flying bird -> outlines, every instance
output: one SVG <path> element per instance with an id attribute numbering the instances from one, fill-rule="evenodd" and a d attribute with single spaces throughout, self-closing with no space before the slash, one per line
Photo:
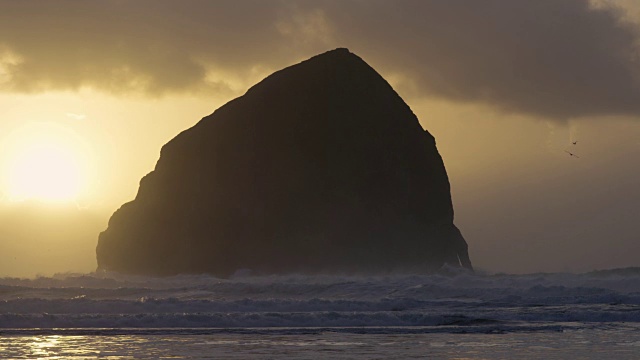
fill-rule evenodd
<path id="1" fill-rule="evenodd" d="M 570 156 L 578 158 L 580 157 L 578 156 L 577 155 L 566 150 L 564 151 L 570 155 Z"/>

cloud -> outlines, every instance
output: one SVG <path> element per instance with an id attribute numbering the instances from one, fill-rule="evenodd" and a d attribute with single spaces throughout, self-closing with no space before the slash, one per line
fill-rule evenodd
<path id="1" fill-rule="evenodd" d="M 638 52 L 638 27 L 619 21 L 621 13 L 610 7 L 592 8 L 587 1 L 576 0 L 544 1 L 515 0 L 507 1 L 496 0 L 478 1 L 450 0 L 445 1 L 401 1 L 396 3 L 373 1 L 361 11 L 341 11 L 337 5 L 329 15 L 338 26 L 337 33 L 344 34 L 347 41 L 357 44 L 360 39 L 370 38 L 378 46 L 366 46 L 372 58 L 379 59 L 390 69 L 409 74 L 420 90 L 431 95 L 459 101 L 485 102 L 509 111 L 529 113 L 554 118 L 566 118 L 590 115 L 640 113 L 640 98 Z"/>
<path id="2" fill-rule="evenodd" d="M 640 76 L 639 27 L 626 19 L 628 14 L 604 1 L 593 7 L 588 0 L 556 0 L 552 1 L 504 0 L 467 1 L 385 0 L 263 1 L 259 0 L 123 1 L 80 2 L 63 0 L 43 2 L 0 0 L 0 90 L 15 92 L 38 92 L 52 90 L 73 90 L 90 87 L 117 94 L 142 93 L 156 95 L 171 93 L 237 94 L 258 77 L 311 55 L 339 46 L 347 46 L 390 78 L 402 79 L 397 85 L 411 90 L 412 96 L 436 97 L 459 102 L 484 103 L 506 111 L 559 119 L 618 114 L 640 115 Z"/>
<path id="3" fill-rule="evenodd" d="M 115 93 L 141 92 L 154 95 L 171 92 L 228 91 L 231 87 L 222 79 L 207 78 L 208 71 L 218 69 L 240 71 L 264 61 L 269 62 L 272 58 L 268 39 L 279 36 L 274 25 L 276 19 L 275 8 L 260 1 L 243 1 L 241 5 L 230 1 L 216 2 L 194 1 L 187 4 L 170 1 L 121 1 L 83 2 L 62 0 L 41 3 L 4 1 L 0 3 L 0 44 L 13 61 L 0 61 L 6 77 L 3 88 L 8 91 L 25 92 L 37 92 L 49 90 L 74 90 L 91 87 Z"/>

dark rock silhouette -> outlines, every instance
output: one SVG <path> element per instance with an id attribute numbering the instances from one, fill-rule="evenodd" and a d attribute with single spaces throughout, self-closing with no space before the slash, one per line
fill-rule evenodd
<path id="1" fill-rule="evenodd" d="M 97 256 L 99 269 L 138 274 L 168 275 L 180 273 L 209 273 L 226 276 L 240 269 L 250 269 L 257 273 L 308 272 L 374 272 L 397 271 L 426 272 L 436 270 L 446 263 L 471 268 L 466 242 L 454 224 L 448 177 L 432 136 L 422 128 L 412 111 L 384 79 L 364 61 L 346 49 L 336 49 L 277 72 L 177 136 L 164 146 L 155 169 L 141 180 L 137 197 L 114 212 L 107 229 L 99 237 Z"/>

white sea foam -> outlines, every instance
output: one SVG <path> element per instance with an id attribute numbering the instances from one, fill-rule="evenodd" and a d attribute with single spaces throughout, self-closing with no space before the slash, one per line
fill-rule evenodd
<path id="1" fill-rule="evenodd" d="M 463 328 L 467 331 L 511 331 L 515 329 L 552 328 L 569 323 L 595 324 L 640 323 L 640 268 L 632 268 L 584 274 L 481 275 L 462 272 L 434 275 L 340 276 L 331 275 L 243 276 L 230 279 L 222 279 L 204 275 L 156 278 L 103 273 L 61 275 L 32 279 L 0 278 L 0 330 L 0 334 L 10 328 L 215 328 L 368 327 L 389 328 L 393 327 L 438 329 L 446 331 Z"/>

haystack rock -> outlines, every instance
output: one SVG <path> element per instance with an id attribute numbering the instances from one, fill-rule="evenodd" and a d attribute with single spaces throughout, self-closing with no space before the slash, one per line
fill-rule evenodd
<path id="1" fill-rule="evenodd" d="M 445 264 L 471 268 L 466 242 L 454 224 L 449 181 L 432 135 L 423 129 L 409 107 L 380 75 L 360 58 L 345 49 L 335 49 L 275 73 L 174 138 L 163 147 L 155 169 L 141 180 L 137 197 L 113 213 L 106 231 L 100 234 L 97 250 L 98 269 L 134 274 L 167 275 L 182 273 L 209 273 L 225 277 L 241 269 L 249 269 L 255 274 L 296 272 L 307 273 L 329 272 L 374 273 L 393 271 L 422 273 L 436 270 Z"/>

